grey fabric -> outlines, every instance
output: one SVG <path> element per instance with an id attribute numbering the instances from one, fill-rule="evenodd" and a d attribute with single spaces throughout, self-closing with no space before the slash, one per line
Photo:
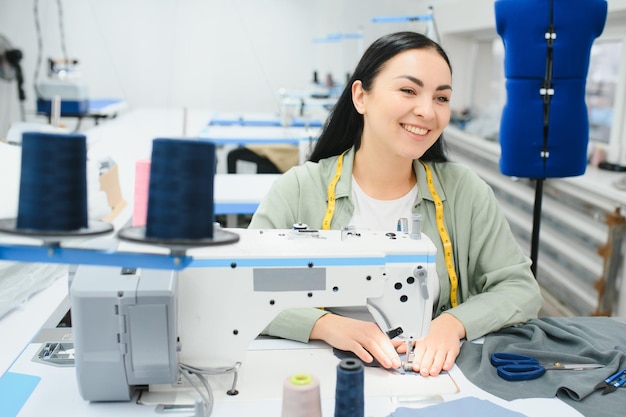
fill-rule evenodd
<path id="1" fill-rule="evenodd" d="M 536 397 L 548 398 L 556 396 L 586 416 L 595 417 L 623 415 L 626 404 L 626 387 L 610 394 L 602 395 L 600 390 L 593 390 L 597 384 L 617 371 L 626 367 L 626 354 L 614 348 L 626 345 L 626 323 L 607 317 L 581 317 L 577 318 L 552 318 L 534 319 L 522 325 L 506 328 L 486 336 L 483 344 L 465 342 L 456 363 L 468 379 L 480 388 L 505 400 Z M 581 371 L 550 370 L 538 379 L 526 381 L 507 381 L 499 377 L 490 362 L 490 354 L 500 351 L 533 356 L 541 363 L 551 363 L 559 361 L 563 363 L 602 363 L 604 368 Z"/>

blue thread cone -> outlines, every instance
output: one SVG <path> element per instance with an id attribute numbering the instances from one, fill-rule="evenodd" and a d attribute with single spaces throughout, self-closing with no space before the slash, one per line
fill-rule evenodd
<path id="1" fill-rule="evenodd" d="M 174 139 L 158 138 L 153 140 L 146 225 L 146 237 L 164 239 L 176 239 L 187 240 L 213 238 L 214 208 L 213 190 L 216 161 L 215 156 L 215 146 L 212 142 L 183 139 Z"/>
<path id="2" fill-rule="evenodd" d="M 362 362 L 357 359 L 343 359 L 337 367 L 337 374 L 335 400 L 335 417 L 364 417 L 364 367 Z"/>
<path id="3" fill-rule="evenodd" d="M 87 156 L 86 137 L 81 134 L 67 134 L 32 132 L 24 132 L 22 140 L 21 171 L 17 221 L 16 228 L 40 231 L 73 231 L 88 227 L 87 192 L 87 169 L 86 164 Z"/>

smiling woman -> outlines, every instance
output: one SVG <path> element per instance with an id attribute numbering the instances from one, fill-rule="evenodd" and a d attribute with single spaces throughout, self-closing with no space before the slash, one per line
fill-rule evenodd
<path id="1" fill-rule="evenodd" d="M 396 55 L 387 61 L 370 88 L 366 89 L 361 80 L 355 80 L 352 85 L 352 99 L 356 111 L 363 116 L 364 126 L 359 149 L 355 157 L 353 172 L 354 178 L 367 195 L 382 200 L 394 199 L 403 195 L 416 184 L 415 173 L 412 168 L 412 161 L 421 158 L 424 154 L 439 138 L 450 118 L 451 72 L 449 66 L 440 54 L 430 49 L 410 49 Z M 406 75 L 407 68 L 411 68 L 415 75 Z M 390 175 L 398 176 L 393 179 Z"/>
<path id="2" fill-rule="evenodd" d="M 468 168 L 447 160 L 441 135 L 450 118 L 449 103 L 452 91 L 452 71 L 447 55 L 436 42 L 416 32 L 398 32 L 381 37 L 367 49 L 335 106 L 308 162 L 288 171 L 276 181 L 252 219 L 250 228 L 290 228 L 298 222 L 313 228 L 338 229 L 349 226 L 378 231 L 396 231 L 398 218 L 422 217 L 422 230 L 437 246 L 437 279 L 429 283 L 435 298 L 430 332 L 414 345 L 412 368 L 423 375 L 435 375 L 452 367 L 459 352 L 461 338 L 471 340 L 504 327 L 520 323 L 536 316 L 542 302 L 538 286 L 531 272 L 529 259 L 523 255 L 489 186 Z M 373 323 L 358 312 L 299 309 L 282 312 L 266 329 L 267 334 L 303 341 L 320 338 L 340 350 L 350 350 L 367 363 L 375 359 L 388 369 L 401 366 L 398 354 L 405 351 L 407 346 L 389 338 Z"/>

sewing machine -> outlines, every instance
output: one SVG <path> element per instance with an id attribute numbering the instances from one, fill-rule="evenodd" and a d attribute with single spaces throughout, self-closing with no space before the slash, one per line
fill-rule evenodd
<path id="1" fill-rule="evenodd" d="M 428 237 L 418 233 L 358 231 L 352 228 L 330 231 L 311 230 L 305 227 L 292 230 L 261 230 L 233 229 L 239 236 L 238 243 L 190 249 L 186 254 L 194 258 L 188 267 L 180 271 L 94 266 L 79 266 L 70 283 L 70 293 L 78 385 L 83 399 L 91 401 L 129 401 L 136 388 L 164 384 L 174 387 L 181 384 L 181 370 L 193 370 L 199 373 L 235 373 L 232 392 L 236 392 L 236 373 L 239 368 L 245 369 L 247 348 L 280 311 L 291 308 L 312 307 L 366 306 L 382 330 L 409 343 L 423 337 L 429 329 L 433 302 L 433 284 L 437 279 L 435 264 L 436 248 Z M 118 250 L 144 252 L 162 249 L 121 241 Z M 405 367 L 410 367 L 410 355 L 407 356 Z"/>

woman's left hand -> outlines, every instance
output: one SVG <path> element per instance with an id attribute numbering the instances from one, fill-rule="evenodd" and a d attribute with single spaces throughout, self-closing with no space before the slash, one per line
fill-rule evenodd
<path id="1" fill-rule="evenodd" d="M 418 372 L 423 376 L 437 376 L 442 370 L 447 371 L 451 369 L 456 359 L 460 352 L 461 341 L 465 336 L 465 329 L 461 322 L 451 314 L 443 313 L 431 322 L 430 329 L 425 338 L 417 342 L 414 349 L 413 368 L 414 372 Z M 392 342 L 399 353 L 406 353 L 406 342 L 394 339 Z"/>

